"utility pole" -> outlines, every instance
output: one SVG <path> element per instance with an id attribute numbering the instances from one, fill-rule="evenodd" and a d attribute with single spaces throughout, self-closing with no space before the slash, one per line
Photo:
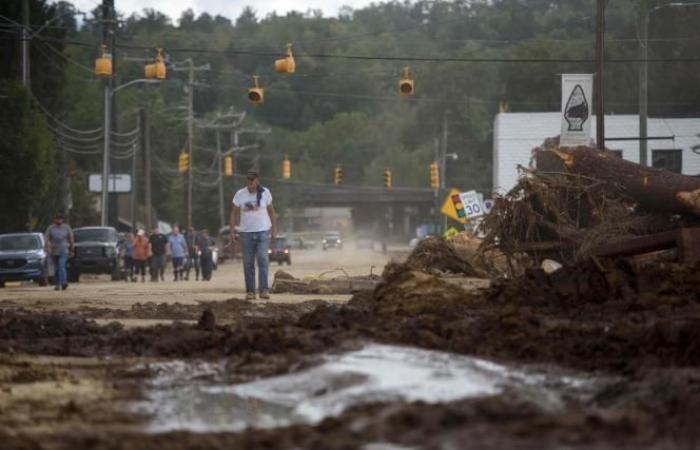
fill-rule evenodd
<path id="1" fill-rule="evenodd" d="M 641 60 L 639 70 L 639 163 L 643 166 L 647 166 L 647 137 L 648 133 L 647 128 L 648 104 L 648 66 L 647 62 L 648 54 L 648 33 L 649 11 L 649 0 L 640 0 L 639 7 L 639 59 Z"/>
<path id="2" fill-rule="evenodd" d="M 216 132 L 216 144 L 217 168 L 219 180 L 218 186 L 219 204 L 219 210 L 220 228 L 225 226 L 224 196 L 224 178 L 222 164 L 222 159 L 220 130 L 217 127 Z M 217 122 L 220 118 L 220 115 L 221 114 L 217 113 Z"/>
<path id="3" fill-rule="evenodd" d="M 23 26 L 22 29 L 22 85 L 28 89 L 30 86 L 30 32 L 30 17 L 29 0 L 23 0 L 22 5 Z"/>
<path id="4" fill-rule="evenodd" d="M 130 212 L 131 230 L 132 232 L 136 233 L 136 215 L 137 193 L 136 173 L 137 163 L 137 146 L 138 145 L 134 144 L 132 150 L 133 152 L 132 157 L 131 180 Z"/>
<path id="5" fill-rule="evenodd" d="M 226 224 L 224 195 L 224 180 L 222 164 L 223 157 L 227 154 L 236 154 L 237 146 L 234 145 L 231 149 L 226 152 L 222 152 L 221 145 L 221 130 L 230 130 L 232 134 L 236 136 L 234 140 L 237 144 L 237 129 L 242 123 L 246 116 L 246 112 L 234 113 L 232 107 L 230 113 L 223 115 L 218 111 L 216 117 L 213 123 L 201 125 L 198 127 L 208 129 L 214 129 L 216 133 L 216 147 L 217 167 L 219 179 L 218 182 L 219 210 L 220 226 L 224 227 Z M 233 122 L 228 124 L 220 123 L 224 119 L 231 119 L 233 118 L 237 119 Z"/>
<path id="6" fill-rule="evenodd" d="M 187 67 L 173 67 L 174 71 L 188 71 L 188 81 L 187 85 L 188 89 L 188 107 L 187 130 L 188 135 L 187 140 L 187 146 L 189 158 L 189 169 L 187 175 L 187 198 L 186 203 L 187 227 L 192 227 L 193 174 L 194 163 L 193 154 L 193 138 L 194 140 L 193 130 L 194 112 L 193 108 L 195 81 L 195 72 L 210 69 L 210 65 L 206 64 L 195 68 L 193 59 L 189 58 L 184 61 Z"/>
<path id="7" fill-rule="evenodd" d="M 604 103 L 604 47 L 605 25 L 605 0 L 597 0 L 597 15 L 596 38 L 596 76 L 595 80 L 596 98 L 596 121 L 597 143 L 597 147 L 600 151 L 605 149 Z"/>
<path id="8" fill-rule="evenodd" d="M 193 119 L 194 113 L 193 109 L 194 91 L 194 67 L 191 57 L 188 61 L 189 68 L 188 79 L 188 118 L 187 123 L 188 141 L 189 167 L 187 179 L 187 223 L 188 231 L 192 224 L 192 200 L 193 178 L 193 169 L 194 165 L 193 152 Z"/>
<path id="9" fill-rule="evenodd" d="M 151 187 L 151 163 L 150 140 L 150 113 L 148 105 L 140 109 L 140 124 L 141 128 L 140 132 L 143 163 L 144 189 L 145 223 L 147 230 L 151 230 L 152 210 Z"/>
<path id="10" fill-rule="evenodd" d="M 110 152 L 112 116 L 112 106 L 111 102 L 114 79 L 114 73 L 105 79 L 104 92 L 104 136 L 103 159 L 102 182 L 101 205 L 101 226 L 108 226 L 108 213 L 110 161 Z M 114 30 L 112 29 L 114 21 L 112 20 L 113 16 L 114 4 L 113 0 L 103 0 L 102 7 L 102 39 L 103 45 L 107 45 L 107 41 L 113 43 Z M 114 48 L 111 46 L 112 58 L 112 66 L 114 72 Z"/>

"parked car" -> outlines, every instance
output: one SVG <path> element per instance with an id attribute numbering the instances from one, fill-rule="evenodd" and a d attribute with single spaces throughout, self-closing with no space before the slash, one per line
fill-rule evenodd
<path id="1" fill-rule="evenodd" d="M 74 230 L 75 250 L 74 256 L 69 259 L 68 270 L 68 277 L 70 282 L 78 282 L 81 274 L 86 273 L 111 275 L 112 281 L 117 281 L 123 279 L 123 273 L 121 249 L 116 229 L 109 227 L 82 227 Z"/>
<path id="2" fill-rule="evenodd" d="M 277 236 L 271 243 L 268 252 L 269 260 L 278 262 L 281 266 L 285 262 L 289 265 L 291 265 L 291 256 L 290 243 L 286 236 Z"/>
<path id="3" fill-rule="evenodd" d="M 31 280 L 44 287 L 52 280 L 53 265 L 50 256 L 46 253 L 44 237 L 41 233 L 13 233 L 0 235 L 0 287 L 4 287 L 5 282 Z"/>
<path id="4" fill-rule="evenodd" d="M 322 243 L 323 247 L 323 250 L 327 250 L 329 248 L 335 248 L 342 249 L 342 245 L 343 243 L 340 234 L 337 232 L 327 232 L 324 236 Z"/>

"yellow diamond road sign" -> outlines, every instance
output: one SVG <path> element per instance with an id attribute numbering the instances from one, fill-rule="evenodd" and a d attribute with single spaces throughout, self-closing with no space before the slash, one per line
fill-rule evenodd
<path id="1" fill-rule="evenodd" d="M 447 195 L 445 199 L 441 208 L 441 213 L 460 223 L 465 224 L 466 220 L 463 218 L 458 217 L 456 210 L 452 201 L 450 197 L 455 194 L 459 194 L 459 190 L 453 188 Z"/>

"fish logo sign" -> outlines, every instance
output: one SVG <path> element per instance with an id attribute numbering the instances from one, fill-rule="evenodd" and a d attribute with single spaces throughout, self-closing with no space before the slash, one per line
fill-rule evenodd
<path id="1" fill-rule="evenodd" d="M 568 125 L 568 131 L 583 131 L 583 126 L 590 116 L 588 100 L 587 100 L 583 89 L 580 84 L 576 84 L 572 90 L 565 107 L 564 119 L 565 119 Z"/>

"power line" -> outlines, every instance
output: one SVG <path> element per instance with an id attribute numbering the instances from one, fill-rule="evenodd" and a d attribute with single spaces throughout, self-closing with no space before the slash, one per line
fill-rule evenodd
<path id="1" fill-rule="evenodd" d="M 403 56 L 348 55 L 325 53 L 297 53 L 296 56 L 314 59 L 337 59 L 363 61 L 411 62 L 420 63 L 493 63 L 516 64 L 547 64 L 551 63 L 566 64 L 595 64 L 595 58 L 520 58 L 444 57 Z M 244 50 L 222 49 L 211 49 L 180 47 L 169 47 L 165 49 L 170 53 L 179 53 L 220 54 L 232 56 L 266 57 L 273 58 L 281 56 L 279 52 L 260 52 Z M 606 63 L 616 64 L 640 63 L 645 61 L 649 63 L 691 63 L 700 62 L 700 57 L 673 57 L 669 58 L 649 58 L 645 60 L 638 58 L 610 58 L 605 60 Z M 72 40 L 65 40 L 42 37 L 44 41 L 57 41 L 67 45 L 74 45 L 95 48 L 96 44 Z M 138 50 L 151 50 L 159 46 L 150 46 L 117 44 L 115 48 Z M 91 68 L 81 67 L 92 72 Z M 18 39 L 16 36 L 9 39 Z"/>

